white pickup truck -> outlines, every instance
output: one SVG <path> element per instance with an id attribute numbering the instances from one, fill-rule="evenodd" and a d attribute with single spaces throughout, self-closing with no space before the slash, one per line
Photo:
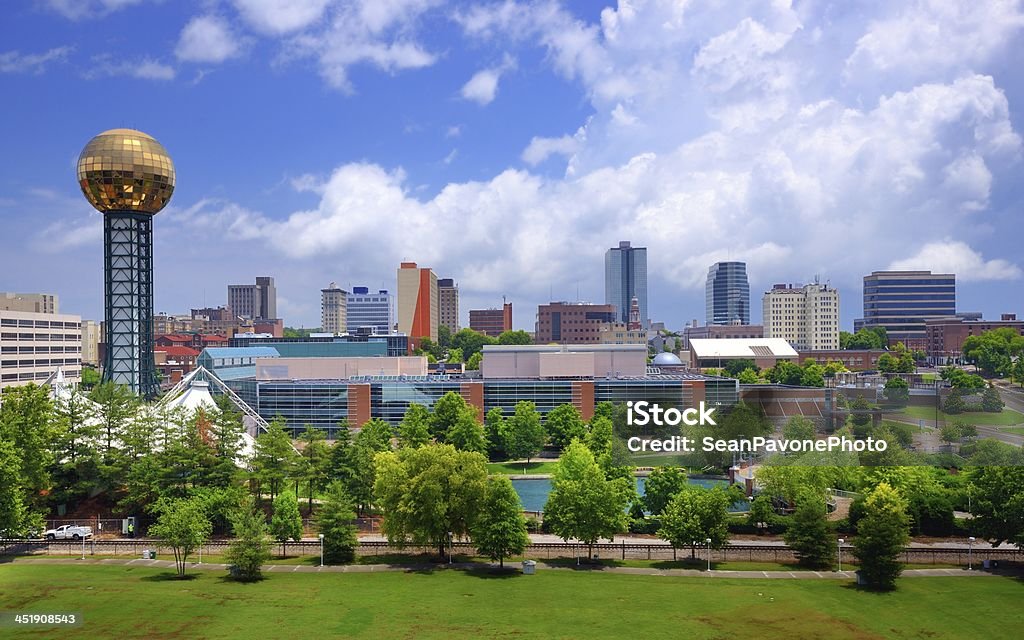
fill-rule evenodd
<path id="1" fill-rule="evenodd" d="M 44 536 L 47 540 L 60 540 L 69 539 L 78 540 L 84 538 L 91 538 L 93 534 L 91 527 L 72 525 L 65 525 L 45 531 Z"/>

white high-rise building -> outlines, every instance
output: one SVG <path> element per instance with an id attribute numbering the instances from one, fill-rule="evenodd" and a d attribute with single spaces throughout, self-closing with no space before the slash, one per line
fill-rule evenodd
<path id="1" fill-rule="evenodd" d="M 830 350 L 839 349 L 839 292 L 828 285 L 815 282 L 799 287 L 783 284 L 776 284 L 763 296 L 763 329 L 765 338 L 781 338 L 787 340 L 796 350 Z"/>
<path id="2" fill-rule="evenodd" d="M 48 377 L 59 369 L 63 369 L 66 380 L 73 383 L 79 382 L 81 374 L 82 345 L 80 316 L 74 315 L 0 310 L 0 389 L 31 383 L 42 384 Z"/>
<path id="3" fill-rule="evenodd" d="M 347 333 L 354 334 L 364 327 L 373 327 L 373 333 L 380 334 L 390 334 L 394 329 L 395 320 L 394 311 L 394 295 L 383 289 L 371 293 L 368 287 L 356 286 L 346 299 L 347 313 Z"/>

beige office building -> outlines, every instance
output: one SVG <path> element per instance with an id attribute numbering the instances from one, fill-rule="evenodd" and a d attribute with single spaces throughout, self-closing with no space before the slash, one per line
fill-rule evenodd
<path id="1" fill-rule="evenodd" d="M 92 320 L 83 320 L 81 324 L 82 344 L 82 363 L 91 365 L 95 367 L 99 367 L 99 346 L 101 333 L 100 332 L 100 323 Z"/>
<path id="2" fill-rule="evenodd" d="M 437 343 L 439 320 L 439 295 L 438 278 L 430 268 L 419 268 L 415 262 L 402 262 L 397 272 L 397 300 L 398 332 L 409 336 L 409 351 L 416 350 L 422 338 L 428 338 Z"/>
<path id="3" fill-rule="evenodd" d="M 80 382 L 82 353 L 81 317 L 73 315 L 0 310 L 0 389 L 32 383 L 41 384 L 59 369 L 63 369 L 66 380 L 73 383 Z"/>
<path id="4" fill-rule="evenodd" d="M 813 283 L 800 287 L 782 284 L 777 284 L 763 296 L 763 329 L 765 338 L 782 338 L 799 351 L 839 349 L 839 292 L 827 284 Z"/>
<path id="5" fill-rule="evenodd" d="M 332 281 L 327 288 L 322 290 L 322 314 L 321 331 L 339 335 L 347 330 L 347 298 L 348 292 L 337 287 Z"/>
<path id="6" fill-rule="evenodd" d="M 54 314 L 59 313 L 59 301 L 58 296 L 49 294 L 0 292 L 0 311 L 15 311 L 35 313 Z"/>

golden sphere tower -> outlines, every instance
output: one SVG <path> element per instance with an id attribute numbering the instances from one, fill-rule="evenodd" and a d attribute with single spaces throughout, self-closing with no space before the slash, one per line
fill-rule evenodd
<path id="1" fill-rule="evenodd" d="M 144 397 L 151 398 L 158 393 L 158 385 L 153 352 L 153 267 L 152 218 L 169 202 L 175 186 L 175 172 L 172 160 L 162 145 L 149 135 L 132 129 L 113 129 L 96 135 L 83 149 L 78 162 L 78 181 L 85 197 L 104 217 L 105 315 L 103 379 L 127 386 Z"/>

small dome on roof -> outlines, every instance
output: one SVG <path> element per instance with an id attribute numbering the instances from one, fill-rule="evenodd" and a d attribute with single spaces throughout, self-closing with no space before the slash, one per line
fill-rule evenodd
<path id="1" fill-rule="evenodd" d="M 663 352 L 655 355 L 653 362 L 654 365 L 682 365 L 680 358 L 674 354 L 669 352 Z"/>

